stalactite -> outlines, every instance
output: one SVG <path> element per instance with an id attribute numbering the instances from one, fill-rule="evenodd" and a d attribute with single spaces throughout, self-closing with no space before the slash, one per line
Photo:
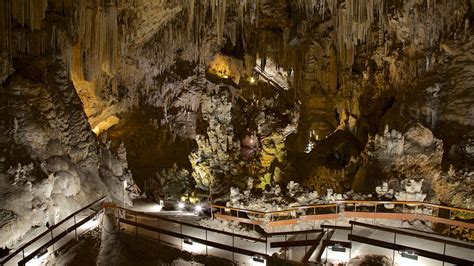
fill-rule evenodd
<path id="1" fill-rule="evenodd" d="M 107 22 L 106 31 L 106 49 L 105 58 L 103 62 L 104 68 L 103 66 L 103 71 L 111 76 L 115 75 L 115 71 L 117 63 L 118 55 L 118 36 L 117 13 L 117 7 L 112 4 L 108 4 L 106 8 L 106 18 Z"/>
<path id="2" fill-rule="evenodd" d="M 374 13 L 379 15 L 379 26 L 383 26 L 385 24 L 380 20 L 381 18 L 380 14 L 383 14 L 384 0 L 369 0 L 365 1 L 359 0 L 347 0 L 344 7 L 339 8 L 336 18 L 337 36 L 337 44 L 340 61 L 344 66 L 352 66 L 354 59 L 356 46 L 360 43 L 366 42 L 370 33 L 370 28 L 375 19 Z"/>
<path id="3" fill-rule="evenodd" d="M 246 41 L 246 33 L 245 20 L 247 8 L 247 0 L 243 0 L 239 2 L 238 11 L 238 15 L 240 23 L 240 39 L 245 50 L 247 48 Z"/>
<path id="4" fill-rule="evenodd" d="M 31 28 L 31 30 L 40 30 L 42 21 L 45 17 L 45 13 L 47 9 L 48 5 L 48 0 L 13 0 L 11 10 L 12 14 L 12 18 L 17 20 L 22 27 L 27 26 Z"/>
<path id="5" fill-rule="evenodd" d="M 0 52 L 5 50 L 9 54 L 11 53 L 10 49 L 11 45 L 11 2 L 10 0 L 0 1 Z"/>
<path id="6" fill-rule="evenodd" d="M 226 8 L 226 0 L 219 0 L 218 2 L 218 6 L 217 25 L 217 40 L 219 45 L 222 44 L 224 31 L 225 24 Z"/>
<path id="7" fill-rule="evenodd" d="M 194 12 L 195 6 L 195 0 L 189 0 L 188 9 L 188 22 L 187 26 L 188 34 L 188 38 L 191 39 L 193 35 L 193 31 L 195 16 L 195 10 Z"/>

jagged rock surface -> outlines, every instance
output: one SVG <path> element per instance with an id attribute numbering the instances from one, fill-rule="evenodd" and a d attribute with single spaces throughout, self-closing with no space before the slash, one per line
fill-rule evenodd
<path id="1" fill-rule="evenodd" d="M 0 142 L 2 151 L 1 188 L 2 213 L 9 213 L 2 222 L 0 243 L 4 246 L 12 246 L 35 226 L 45 227 L 47 223 L 53 225 L 74 211 L 103 195 L 112 196 L 116 201 L 122 200 L 123 185 L 121 179 L 126 180 L 133 186 L 131 176 L 123 172 L 127 165 L 111 155 L 109 151 L 99 144 L 88 123 L 79 98 L 68 79 L 65 65 L 61 60 L 45 61 L 38 60 L 34 62 L 22 62 L 16 69 L 16 73 L 10 76 L 6 82 L 2 99 L 9 108 L 2 110 L 2 126 L 4 134 Z M 106 169 L 111 169 L 112 175 L 102 174 Z"/>
<path id="2" fill-rule="evenodd" d="M 13 206 L 0 210 L 9 226 L 20 228 L 4 240 L 12 242 L 24 233 L 30 225 L 13 221 L 28 221 L 27 209 L 39 213 L 31 224 L 38 225 L 58 215 L 53 207 L 60 202 L 70 210 L 85 203 L 86 195 L 98 195 L 108 190 L 113 198 L 120 200 L 123 182 L 127 180 L 129 196 L 137 193 L 125 159 L 138 158 L 148 140 L 126 141 L 125 134 L 110 134 L 114 143 L 110 144 L 104 132 L 115 133 L 131 109 L 143 110 L 149 136 L 158 136 L 156 153 L 161 153 L 176 143 L 186 147 L 176 152 L 186 153 L 179 158 L 188 158 L 190 148 L 196 148 L 186 162 L 170 173 L 180 172 L 187 167 L 198 187 L 204 189 L 215 186 L 216 191 L 226 191 L 230 185 L 244 185 L 247 176 L 252 176 L 263 185 L 279 182 L 283 185 L 293 179 L 320 192 L 330 189 L 340 193 L 346 190 L 371 190 L 382 181 L 424 178 L 428 199 L 458 206 L 472 207 L 472 172 L 474 116 L 473 73 L 473 1 L 392 1 L 262 0 L 258 1 L 212 0 L 200 1 L 152 0 L 120 1 L 67 0 L 15 1 L 0 1 L 0 58 L 1 124 L 0 149 L 0 180 L 9 190 L 2 194 L 9 203 L 15 194 L 23 203 L 17 208 Z M 252 70 L 257 64 L 268 80 L 256 80 Z M 151 177 L 159 167 L 168 168 L 176 162 L 170 161 L 152 169 Z M 141 165 L 134 161 L 129 167 L 138 172 Z M 91 130 L 104 138 L 98 142 Z M 247 135 L 255 144 L 246 142 Z M 36 190 L 48 196 L 38 196 Z"/>

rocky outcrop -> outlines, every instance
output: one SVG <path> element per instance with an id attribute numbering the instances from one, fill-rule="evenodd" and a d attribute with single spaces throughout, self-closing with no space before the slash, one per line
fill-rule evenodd
<path id="1" fill-rule="evenodd" d="M 464 170 L 456 170 L 452 165 L 448 171 L 444 172 L 439 176 L 432 181 L 432 186 L 436 193 L 436 199 L 445 204 L 452 206 L 457 206 L 463 208 L 470 209 L 474 209 L 474 200 L 472 190 L 474 183 L 474 172 L 471 170 L 462 171 Z M 463 213 L 459 213 L 460 217 L 463 218 Z M 471 216 L 466 218 L 472 218 Z"/>
<path id="2" fill-rule="evenodd" d="M 17 61 L 15 67 L 15 74 L 11 75 L 5 84 L 2 99 L 8 107 L 2 110 L 1 120 L 4 134 L 1 139 L 0 144 L 3 154 L 0 172 L 2 212 L 9 213 L 1 223 L 0 232 L 0 245 L 11 247 L 29 231 L 34 227 L 42 227 L 54 224 L 81 207 L 106 194 L 116 201 L 123 201 L 123 185 L 121 180 L 128 180 L 128 185 L 133 186 L 133 180 L 128 172 L 126 162 L 121 161 L 104 146 L 100 145 L 91 130 L 79 98 L 68 78 L 66 65 L 59 59 L 40 58 L 33 62 Z M 102 174 L 108 168 L 113 175 Z M 128 194 L 124 197 L 130 202 Z"/>
<path id="3" fill-rule="evenodd" d="M 407 178 L 408 179 L 418 180 L 423 179 L 428 183 L 427 188 L 441 173 L 441 164 L 443 153 L 443 149 L 442 142 L 434 137 L 430 130 L 417 123 L 407 127 L 406 133 L 401 133 L 395 130 L 389 130 L 388 125 L 381 137 L 377 135 L 372 139 L 370 139 L 362 155 L 363 166 L 358 171 L 355 178 L 353 186 L 354 190 L 363 190 L 364 186 L 371 187 L 378 180 L 388 180 L 392 179 L 399 180 Z"/>
<path id="4" fill-rule="evenodd" d="M 190 155 L 190 160 L 193 170 L 192 176 L 196 182 L 197 187 L 206 190 L 211 189 L 215 192 L 220 192 L 228 187 L 232 183 L 232 178 L 238 175 L 240 167 L 236 167 L 237 161 L 237 157 L 240 152 L 240 147 L 239 143 L 234 141 L 233 134 L 233 129 L 231 121 L 231 114 L 232 100 L 230 95 L 224 91 L 224 88 L 217 88 L 221 90 L 219 94 L 213 94 L 203 97 L 200 108 L 204 120 L 209 124 L 206 135 L 196 135 L 197 150 Z"/>

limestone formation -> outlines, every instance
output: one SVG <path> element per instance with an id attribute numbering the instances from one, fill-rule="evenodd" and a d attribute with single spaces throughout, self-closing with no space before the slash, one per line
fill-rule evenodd
<path id="1" fill-rule="evenodd" d="M 364 194 L 376 192 L 379 198 L 428 201 L 472 209 L 474 146 L 474 54 L 473 1 L 302 0 L 190 0 L 186 1 L 168 0 L 1 0 L 0 9 L 0 247 L 11 247 L 38 227 L 53 224 L 92 200 L 106 194 L 111 201 L 128 205 L 141 193 L 158 202 L 164 195 L 199 197 L 231 197 L 232 206 L 251 206 L 252 199 L 269 210 L 293 204 L 318 203 L 318 192 L 326 200 L 349 198 L 369 199 Z"/>

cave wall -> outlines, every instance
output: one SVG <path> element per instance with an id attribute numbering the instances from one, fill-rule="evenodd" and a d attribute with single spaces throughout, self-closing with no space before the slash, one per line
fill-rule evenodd
<path id="1" fill-rule="evenodd" d="M 22 195 L 28 195 L 23 209 L 1 209 L 11 214 L 5 216 L 28 220 L 25 210 L 40 209 L 44 219 L 24 224 L 20 235 L 10 236 L 1 243 L 12 243 L 28 230 L 28 226 L 44 224 L 59 202 L 68 201 L 71 210 L 85 203 L 86 198 L 106 193 L 116 200 L 120 200 L 122 182 L 127 180 L 130 196 L 137 194 L 129 168 L 157 165 L 152 171 L 152 194 L 158 195 L 165 191 L 187 191 L 178 185 L 165 188 L 171 177 L 205 190 L 212 186 L 223 193 L 232 185 L 245 185 L 246 177 L 251 176 L 262 185 L 296 180 L 321 193 L 330 186 L 341 191 L 352 189 L 367 192 L 383 180 L 426 179 L 433 199 L 457 206 L 473 206 L 469 188 L 473 163 L 474 97 L 473 92 L 474 52 L 472 0 L 446 1 L 271 0 L 249 1 L 219 0 L 194 1 L 110 0 L 5 0 L 0 3 L 0 67 L 2 114 L 2 182 Z M 145 163 L 128 162 L 147 144 L 146 137 L 154 138 L 156 153 L 175 152 L 168 163 L 154 163 L 162 157 L 150 156 Z M 249 81 L 257 64 L 265 71 L 275 74 L 284 85 L 283 89 L 268 85 L 264 80 Z M 144 111 L 146 131 L 141 123 L 127 123 L 130 113 Z M 35 196 L 35 185 L 47 186 L 51 192 Z M 138 134 L 123 134 L 129 126 Z M 185 147 L 171 151 L 174 144 Z M 394 164 L 390 160 L 391 156 L 398 156 Z"/>

